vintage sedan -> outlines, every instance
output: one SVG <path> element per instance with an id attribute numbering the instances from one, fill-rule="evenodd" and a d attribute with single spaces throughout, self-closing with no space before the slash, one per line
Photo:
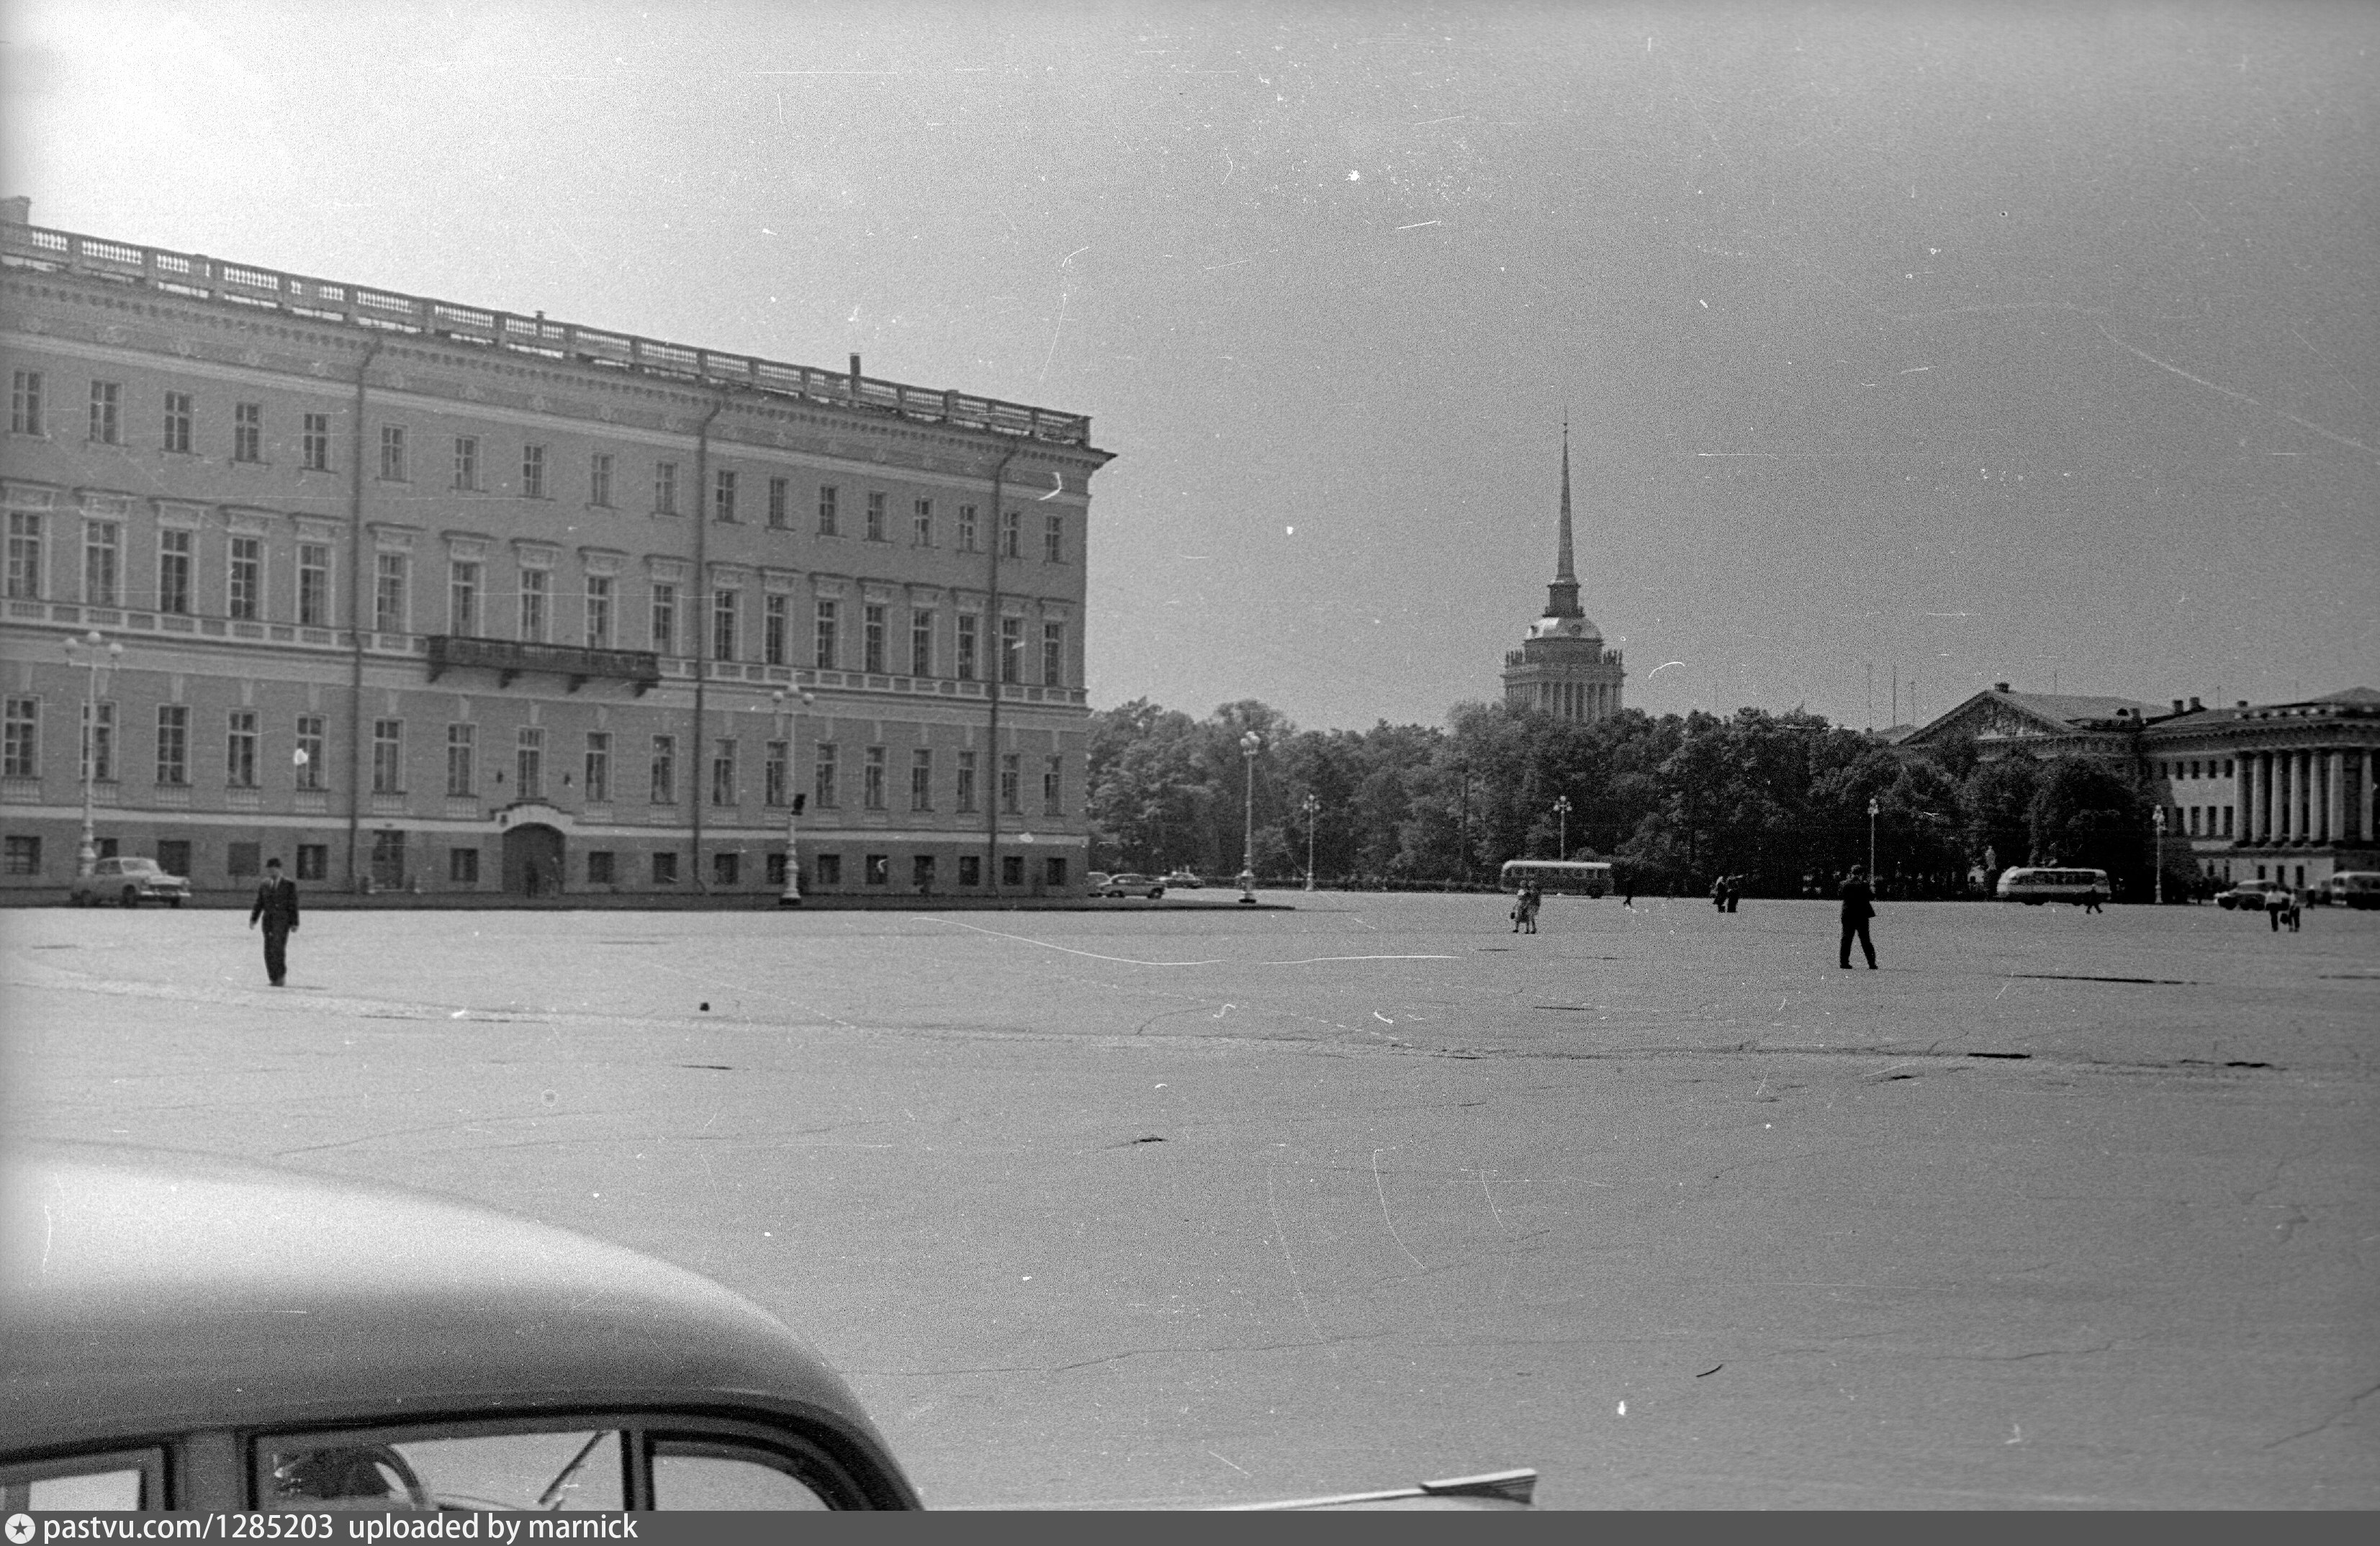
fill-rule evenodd
<path id="1" fill-rule="evenodd" d="M 1163 881 L 1150 876 L 1134 873 L 1119 873 L 1111 876 L 1106 886 L 1098 894 L 1102 896 L 1117 898 L 1135 896 L 1144 896 L 1150 900 L 1161 898 L 1166 888 Z"/>
<path id="2" fill-rule="evenodd" d="M 176 908 L 191 894 L 188 879 L 165 872 L 155 860 L 144 857 L 127 856 L 98 859 L 90 876 L 78 876 L 70 887 L 69 900 L 76 906 L 102 905 L 114 902 L 131 908 L 153 900 Z"/>
<path id="3" fill-rule="evenodd" d="M 2261 913 L 2273 904 L 2276 896 L 2286 900 L 2290 889 L 2285 882 L 2259 878 L 2240 880 L 2228 889 L 2217 893 L 2214 899 L 2222 910 L 2242 910 Z"/>
<path id="4" fill-rule="evenodd" d="M 59 1143 L 0 1153 L 0 1504 L 18 1510 L 328 1511 L 902 1509 L 921 1506 L 913 1486 L 852 1393 L 815 1352 L 767 1312 L 707 1278 L 631 1250 L 457 1201 L 192 1154 Z M 1278 1507 L 1510 1507 L 1528 1503 L 1536 1473 L 1514 1471 L 1283 1504 Z"/>

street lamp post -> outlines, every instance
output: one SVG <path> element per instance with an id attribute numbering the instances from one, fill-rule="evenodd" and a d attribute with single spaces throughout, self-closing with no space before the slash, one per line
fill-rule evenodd
<path id="1" fill-rule="evenodd" d="M 2162 855 L 2164 836 L 2168 826 L 2167 808 L 2161 804 L 2155 809 L 2154 823 L 2155 834 L 2152 857 L 2155 904 L 2163 905 L 2162 876 L 2163 873 Z"/>
<path id="2" fill-rule="evenodd" d="M 1315 855 L 1316 831 L 1320 803 L 1318 796 L 1309 791 L 1303 799 L 1303 808 L 1308 819 L 1308 864 L 1306 869 L 1305 890 L 1311 892 L 1315 888 Z"/>
<path id="3" fill-rule="evenodd" d="M 1558 846 L 1556 857 L 1557 861 L 1567 860 L 1566 827 L 1567 816 L 1574 807 L 1566 795 L 1558 798 L 1551 808 L 1558 817 Z"/>
<path id="4" fill-rule="evenodd" d="M 784 882 L 778 900 L 781 907 L 797 907 L 802 904 L 797 855 L 797 820 L 805 797 L 795 789 L 797 765 L 795 730 L 798 724 L 799 710 L 815 703 L 815 693 L 806 689 L 795 689 L 792 694 L 781 687 L 772 693 L 780 734 L 785 745 L 784 776 L 785 826 Z"/>
<path id="5" fill-rule="evenodd" d="M 1244 861 L 1239 881 L 1243 893 L 1239 900 L 1242 904 L 1254 904 L 1253 835 L 1253 772 L 1255 760 L 1262 743 L 1258 734 L 1252 730 L 1245 732 L 1240 742 L 1245 768 L 1244 811 Z"/>
<path id="6" fill-rule="evenodd" d="M 1872 796 L 1867 804 L 1867 814 L 1870 825 L 1870 835 L 1868 866 L 1868 874 L 1871 886 L 1877 882 L 1876 825 L 1880 807 L 1878 800 Z"/>
<path id="7" fill-rule="evenodd" d="M 114 664 L 123 654 L 121 642 L 107 641 L 102 650 L 103 635 L 94 629 L 81 638 L 66 640 L 71 660 L 73 648 L 79 645 L 88 651 L 87 664 L 89 671 L 82 739 L 82 818 L 78 857 L 78 877 L 87 879 L 94 874 L 97 857 L 94 826 L 94 785 L 97 768 L 99 720 L 99 682 L 102 667 Z"/>

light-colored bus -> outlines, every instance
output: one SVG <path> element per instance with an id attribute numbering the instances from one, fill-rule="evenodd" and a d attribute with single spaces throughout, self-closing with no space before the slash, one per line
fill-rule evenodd
<path id="1" fill-rule="evenodd" d="M 2362 910 L 2380 909 L 2380 871 L 2341 871 L 2328 877 L 2326 888 L 2330 903 Z"/>
<path id="2" fill-rule="evenodd" d="M 2094 897 L 2104 902 L 2112 891 L 2107 872 L 2096 868 L 2015 867 L 2004 871 L 1998 881 L 1998 899 L 2036 905 L 2052 900 L 2080 903 Z"/>
<path id="3" fill-rule="evenodd" d="M 1536 881 L 1541 892 L 1548 894 L 1570 894 L 1598 898 L 1607 895 L 1611 888 L 1611 864 L 1605 862 L 1512 860 L 1501 865 L 1500 885 L 1506 891 L 1517 891 L 1525 882 Z"/>

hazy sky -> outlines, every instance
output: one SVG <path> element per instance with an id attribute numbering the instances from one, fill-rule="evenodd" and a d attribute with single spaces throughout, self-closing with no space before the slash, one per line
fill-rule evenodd
<path id="1" fill-rule="evenodd" d="M 1095 705 L 1145 695 L 1196 713 L 1252 695 L 1314 727 L 1439 720 L 1453 701 L 1488 697 L 1551 578 L 1560 423 L 1570 417 L 1585 610 L 1629 658 L 1628 702 L 1653 711 L 1799 705 L 1862 724 L 1871 662 L 1880 724 L 1894 665 L 1928 717 L 1983 686 L 2274 700 L 2380 680 L 2380 6 L 2272 4 L 2084 6 L 1092 5 L 10 3 L 5 28 L 6 183 L 44 224 L 810 363 L 1081 411 L 1117 460 L 1093 481 L 1089 670 Z"/>

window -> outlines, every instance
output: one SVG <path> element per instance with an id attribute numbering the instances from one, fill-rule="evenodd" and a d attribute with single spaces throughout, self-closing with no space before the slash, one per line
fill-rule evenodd
<path id="1" fill-rule="evenodd" d="M 881 810 L 886 808 L 887 749 L 881 746 L 871 746 L 865 749 L 863 770 L 863 803 L 867 810 Z"/>
<path id="2" fill-rule="evenodd" d="M 714 742 L 710 793 L 711 804 L 721 806 L 735 806 L 739 803 L 736 787 L 737 742 L 733 738 L 720 738 Z"/>
<path id="3" fill-rule="evenodd" d="M 723 661 L 735 660 L 739 635 L 740 591 L 722 587 L 713 591 L 713 610 L 712 658 Z"/>
<path id="4" fill-rule="evenodd" d="M 6 588 L 9 598 L 40 598 L 43 589 L 42 538 L 43 516 L 34 512 L 10 512 L 8 516 Z"/>
<path id="5" fill-rule="evenodd" d="M 656 804 L 674 804 L 674 736 L 652 736 L 651 743 L 650 803 Z"/>
<path id="6" fill-rule="evenodd" d="M 764 767 L 764 806 L 781 808 L 786 804 L 790 754 L 789 742 L 773 740 L 765 743 Z"/>
<path id="7" fill-rule="evenodd" d="M 958 680 L 972 681 L 977 678 L 978 648 L 979 617 L 962 612 L 957 619 L 957 634 L 955 675 Z"/>
<path id="8" fill-rule="evenodd" d="M 456 491 L 475 491 L 478 488 L 480 441 L 477 437 L 460 436 L 453 440 L 452 487 Z"/>
<path id="9" fill-rule="evenodd" d="M 724 523 L 734 523 L 737 520 L 736 506 L 737 474 L 730 469 L 715 469 L 712 495 L 712 512 L 714 520 Z"/>
<path id="10" fill-rule="evenodd" d="M 43 378 L 42 371 L 19 369 L 13 372 L 10 429 L 12 433 L 38 436 L 44 434 L 42 407 Z"/>
<path id="11" fill-rule="evenodd" d="M 833 743 L 821 743 L 817 745 L 812 802 L 820 808 L 833 808 L 837 803 L 837 778 L 838 748 Z"/>
<path id="12" fill-rule="evenodd" d="M 298 548 L 298 623 L 309 626 L 326 627 L 330 625 L 331 570 L 332 549 L 326 544 L 302 543 Z"/>
<path id="13" fill-rule="evenodd" d="M 651 588 L 650 626 L 651 648 L 665 656 L 674 652 L 675 584 L 656 582 Z"/>
<path id="14" fill-rule="evenodd" d="M 114 444 L 120 443 L 121 427 L 120 423 L 121 384 L 115 382 L 93 380 L 91 386 L 89 438 L 93 442 Z"/>
<path id="15" fill-rule="evenodd" d="M 772 528 L 784 529 L 789 524 L 790 479 L 782 476 L 769 478 L 768 490 L 767 523 Z"/>
<path id="16" fill-rule="evenodd" d="M 296 849 L 296 878 L 302 881 L 320 881 L 327 878 L 328 844 L 298 844 Z"/>
<path id="17" fill-rule="evenodd" d="M 787 665 L 789 598 L 783 594 L 771 594 L 764 598 L 764 613 L 763 658 L 766 664 L 773 666 Z"/>
<path id="18" fill-rule="evenodd" d="M 921 894 L 930 894 L 934 886 L 936 876 L 936 856 L 927 853 L 913 855 L 912 880 L 913 888 Z"/>
<path id="19" fill-rule="evenodd" d="M 257 712 L 252 710 L 235 710 L 228 714 L 225 778 L 226 787 L 253 789 L 257 787 L 259 739 Z"/>
<path id="20" fill-rule="evenodd" d="M 479 634 L 479 615 L 477 604 L 480 583 L 481 566 L 477 562 L 457 561 L 450 563 L 450 604 L 449 633 L 456 635 L 472 636 Z"/>
<path id="21" fill-rule="evenodd" d="M 2234 806 L 2221 806 L 2221 836 L 2228 838 L 2233 836 Z"/>
<path id="22" fill-rule="evenodd" d="M 1020 557 L 1021 529 L 1021 513 L 1011 510 L 1002 514 L 1001 525 L 1001 556 L 1013 559 Z"/>
<path id="23" fill-rule="evenodd" d="M 615 884 L 615 854 L 608 851 L 593 851 L 587 853 L 587 880 L 589 885 L 608 886 Z"/>
<path id="24" fill-rule="evenodd" d="M 863 607 L 863 669 L 873 673 L 885 670 L 886 619 L 886 607 L 880 604 L 868 604 Z"/>
<path id="25" fill-rule="evenodd" d="M 164 786 L 180 786 L 188 784 L 188 707 L 168 704 L 159 707 L 157 715 L 155 783 Z"/>
<path id="26" fill-rule="evenodd" d="M 166 392 L 164 397 L 163 448 L 165 452 L 186 453 L 190 453 L 193 412 L 191 394 L 185 393 Z"/>
<path id="27" fill-rule="evenodd" d="M 1043 781 L 1043 807 L 1045 815 L 1062 815 L 1062 757 L 1050 756 L 1046 759 Z"/>
<path id="28" fill-rule="evenodd" d="M 824 536 L 838 535 L 838 489 L 834 486 L 821 486 L 819 491 L 818 505 L 818 534 Z"/>
<path id="29" fill-rule="evenodd" d="M 677 881 L 677 854 L 673 851 L 658 851 L 652 853 L 650 860 L 651 883 L 658 886 L 674 886 Z"/>
<path id="30" fill-rule="evenodd" d="M 227 614 L 234 619 L 254 621 L 259 617 L 263 584 L 263 545 L 261 537 L 234 537 L 228 542 Z"/>
<path id="31" fill-rule="evenodd" d="M 913 811 L 923 812 L 931 810 L 932 753 L 930 749 L 919 748 L 912 752 L 909 785 L 909 808 Z"/>
<path id="32" fill-rule="evenodd" d="M 837 651 L 837 604 L 831 600 L 820 600 L 816 605 L 816 634 L 815 666 L 821 669 L 835 669 Z"/>
<path id="33" fill-rule="evenodd" d="M 524 498 L 540 499 L 545 498 L 545 477 L 546 453 L 544 445 L 528 444 L 523 447 L 521 472 L 521 493 Z"/>
<path id="34" fill-rule="evenodd" d="M 772 852 L 764 855 L 765 886 L 770 888 L 782 890 L 785 884 L 786 856 L 783 852 Z"/>
<path id="35" fill-rule="evenodd" d="M 656 465 L 654 481 L 654 513 L 662 515 L 677 515 L 676 477 L 677 467 L 674 462 L 661 462 Z"/>
<path id="36" fill-rule="evenodd" d="M 929 499 L 916 499 L 913 503 L 913 544 L 919 547 L 931 547 L 933 543 L 933 525 L 932 503 Z"/>
<path id="37" fill-rule="evenodd" d="M 1063 515 L 1050 513 L 1045 519 L 1044 542 L 1044 562 L 1053 563 L 1063 562 L 1063 542 L 1064 524 Z"/>
<path id="38" fill-rule="evenodd" d="M 191 844 L 188 839 L 159 839 L 154 846 L 154 857 L 160 868 L 167 873 L 187 877 L 191 872 L 190 855 Z"/>
<path id="39" fill-rule="evenodd" d="M 724 851 L 713 852 L 713 885 L 724 887 L 734 887 L 740 884 L 740 853 Z"/>
<path id="40" fill-rule="evenodd" d="M 982 864 L 980 855 L 962 855 L 958 862 L 958 885 L 963 888 L 978 888 L 982 884 L 981 867 Z"/>
<path id="41" fill-rule="evenodd" d="M 480 850 L 474 848 L 449 849 L 448 879 L 451 884 L 463 885 L 476 885 L 479 878 Z"/>
<path id="42" fill-rule="evenodd" d="M 451 723 L 447 730 L 446 764 L 447 767 L 446 792 L 449 797 L 467 798 L 472 796 L 476 791 L 475 771 L 476 726 L 466 723 Z"/>
<path id="43" fill-rule="evenodd" d="M 864 861 L 865 883 L 870 886 L 889 886 L 890 873 L 889 855 L 880 853 L 867 854 Z"/>
<path id="44" fill-rule="evenodd" d="M 609 803 L 608 782 L 610 741 L 610 732 L 588 732 L 586 742 L 583 770 L 584 798 L 587 803 L 597 804 Z"/>
<path id="45" fill-rule="evenodd" d="M 308 413 L 302 418 L 302 449 L 303 467 L 307 470 L 330 470 L 330 415 Z"/>
<path id="46" fill-rule="evenodd" d="M 1043 628 L 1042 651 L 1042 681 L 1045 685 L 1062 685 L 1064 674 L 1064 624 L 1046 622 Z"/>
<path id="47" fill-rule="evenodd" d="M 977 782 L 978 753 L 970 750 L 958 752 L 954 793 L 955 807 L 959 812 L 967 813 L 978 810 Z"/>
<path id="48" fill-rule="evenodd" d="M 5 838 L 5 860 L 0 860 L 0 871 L 10 876 L 39 876 L 42 872 L 42 842 L 38 836 L 12 836 Z"/>
<path id="49" fill-rule="evenodd" d="M 1004 616 L 1001 621 L 1001 661 L 1000 681 L 1006 683 L 1021 682 L 1023 619 Z"/>
<path id="50" fill-rule="evenodd" d="M 971 552 L 978 550 L 978 508 L 972 504 L 962 504 L 959 509 L 957 522 L 957 545 L 961 550 Z"/>
<path id="51" fill-rule="evenodd" d="M 325 719 L 318 715 L 301 715 L 297 718 L 294 760 L 294 787 L 302 790 L 319 790 L 325 787 Z"/>
<path id="52" fill-rule="evenodd" d="M 822 887 L 835 887 L 841 885 L 841 855 L 837 853 L 820 853 L 815 857 L 816 883 Z"/>
<path id="53" fill-rule="evenodd" d="M 524 568 L 519 574 L 518 621 L 520 639 L 526 642 L 544 643 L 548 637 L 551 573 L 542 569 Z"/>
<path id="54" fill-rule="evenodd" d="M 261 407 L 260 404 L 246 403 L 235 405 L 233 461 L 242 463 L 258 463 L 261 461 Z"/>
<path id="55" fill-rule="evenodd" d="M 613 459 L 611 453 L 597 453 L 591 454 L 589 468 L 589 505 L 607 508 L 613 505 Z"/>
<path id="56" fill-rule="evenodd" d="M 1000 759 L 1000 796 L 1002 811 L 1010 814 L 1021 814 L 1021 754 L 1005 754 Z"/>
<path id="57" fill-rule="evenodd" d="M 1002 884 L 1008 887 L 1021 888 L 1024 884 L 1024 858 L 1019 855 L 1008 855 L 1002 858 L 1001 865 Z"/>
<path id="58" fill-rule="evenodd" d="M 521 800 L 541 799 L 543 795 L 542 772 L 542 731 L 540 727 L 530 726 L 519 729 L 516 734 L 516 798 Z"/>
<path id="59" fill-rule="evenodd" d="M 909 671 L 912 676 L 926 677 L 932 675 L 932 647 L 934 615 L 930 610 L 913 610 L 911 615 Z"/>
<path id="60" fill-rule="evenodd" d="M 379 477 L 385 481 L 405 481 L 407 477 L 407 439 L 405 427 L 400 426 L 384 426 L 381 429 Z"/>
<path id="61" fill-rule="evenodd" d="M 882 492 L 870 490 L 867 493 L 865 507 L 865 537 L 867 540 L 880 542 L 886 540 L 886 497 Z"/>
<path id="62" fill-rule="evenodd" d="M 83 740 L 81 751 L 82 770 L 96 783 L 113 783 L 116 777 L 114 763 L 114 733 L 115 722 L 115 703 L 103 701 L 93 705 L 86 701 L 81 711 Z M 92 711 L 96 708 L 95 727 Z"/>
<path id="63" fill-rule="evenodd" d="M 612 644 L 612 578 L 594 574 L 586 579 L 584 615 L 585 646 L 594 649 L 609 649 Z"/>
<path id="64" fill-rule="evenodd" d="M 375 627 L 382 632 L 403 633 L 407 626 L 407 559 L 405 554 L 382 552 L 377 555 L 375 601 Z"/>
<path id="65" fill-rule="evenodd" d="M 194 534 L 186 530 L 161 530 L 159 534 L 159 567 L 157 591 L 157 607 L 163 612 L 188 614 L 192 610 L 191 597 Z"/>
<path id="66" fill-rule="evenodd" d="M 1049 856 L 1044 859 L 1044 883 L 1046 887 L 1054 888 L 1065 887 L 1068 862 L 1062 856 Z"/>
<path id="67" fill-rule="evenodd" d="M 36 779 L 41 776 L 38 738 L 39 721 L 39 700 L 31 697 L 12 697 L 6 700 L 5 729 L 0 731 L 0 776 L 16 779 Z"/>
<path id="68" fill-rule="evenodd" d="M 371 791 L 376 794 L 398 794 L 404 791 L 402 755 L 402 720 L 394 719 L 380 719 L 373 722 Z"/>

